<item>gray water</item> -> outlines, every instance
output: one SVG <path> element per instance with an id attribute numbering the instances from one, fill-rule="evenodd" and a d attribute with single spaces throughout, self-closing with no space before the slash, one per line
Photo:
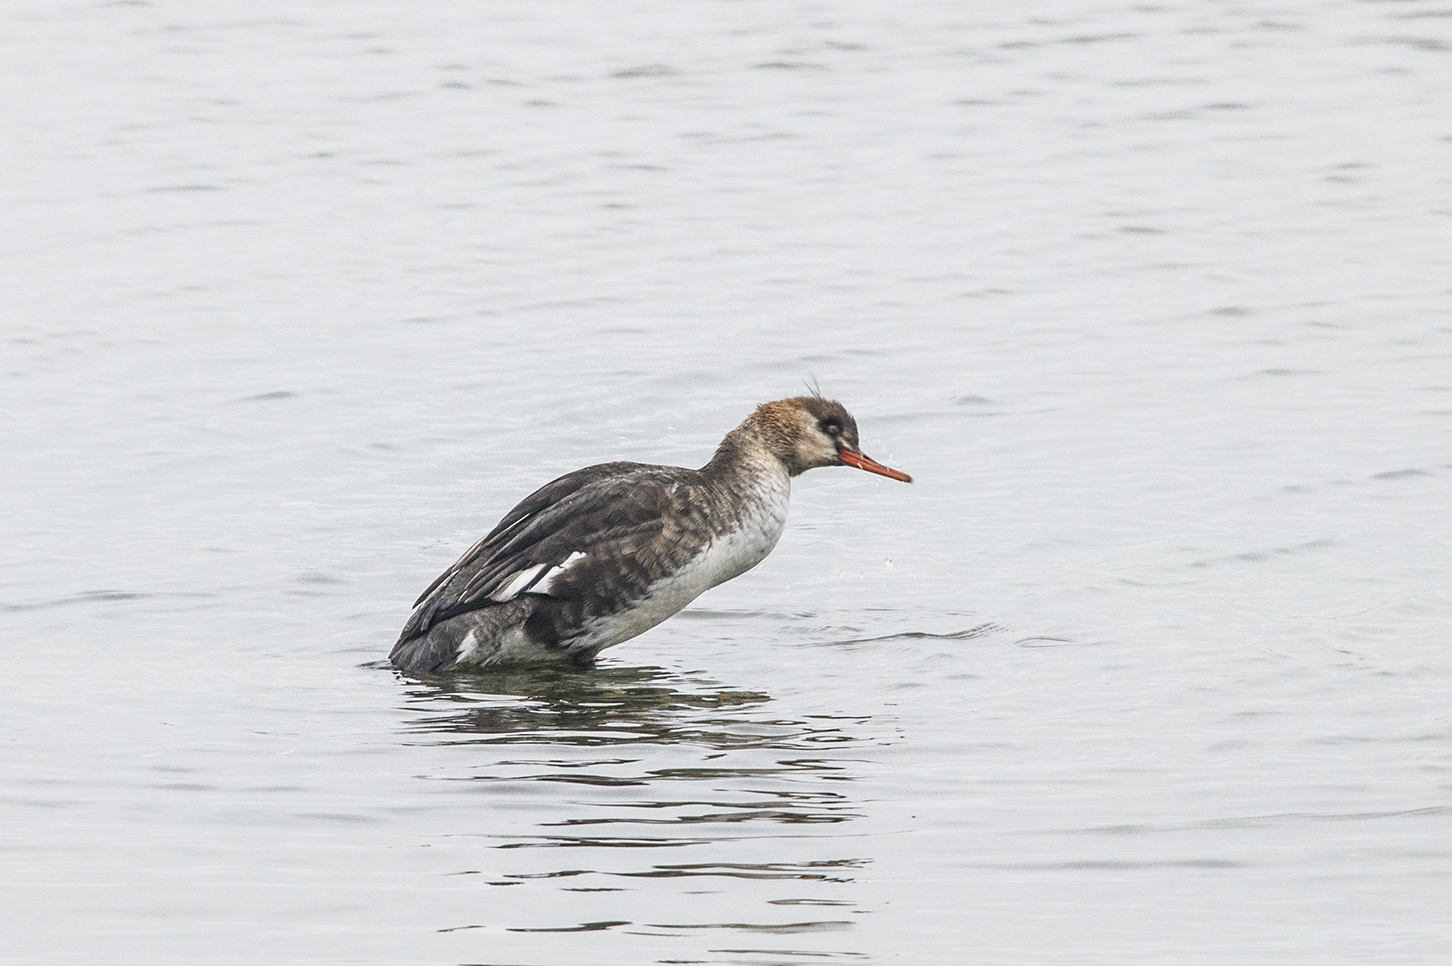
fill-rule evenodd
<path id="1" fill-rule="evenodd" d="M 20 963 L 921 964 L 1443 964 L 1452 953 L 1452 320 L 1447 267 L 1452 250 L 1452 8 L 1444 1 L 1149 5 L 808 2 L 225 2 L 16 3 L 0 15 L 3 485 L 0 917 L 5 961 Z M 599 669 L 416 682 L 380 665 L 418 592 L 521 496 L 562 471 L 613 458 L 697 465 L 756 402 L 800 393 L 805 378 L 855 411 L 870 455 L 915 475 L 913 487 L 838 468 L 800 478 L 787 531 L 773 557 L 650 633 L 604 653 Z"/>

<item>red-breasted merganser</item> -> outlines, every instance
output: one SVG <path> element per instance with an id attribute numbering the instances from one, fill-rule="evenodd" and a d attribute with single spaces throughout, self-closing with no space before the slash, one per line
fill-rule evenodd
<path id="1" fill-rule="evenodd" d="M 711 460 L 699 470 L 625 462 L 604 463 L 568 473 L 528 496 L 423 592 L 389 657 L 397 668 L 416 673 L 565 662 L 589 666 L 601 650 L 637 636 L 674 614 L 706 590 L 746 572 L 764 559 L 777 544 L 787 517 L 791 478 L 815 467 L 847 465 L 909 483 L 912 478 L 861 453 L 856 421 L 840 403 L 810 395 L 763 404 L 725 437 Z"/>

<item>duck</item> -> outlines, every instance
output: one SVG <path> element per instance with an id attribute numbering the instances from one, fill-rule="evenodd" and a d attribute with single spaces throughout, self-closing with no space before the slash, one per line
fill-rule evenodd
<path id="1" fill-rule="evenodd" d="M 910 484 L 913 478 L 862 453 L 856 420 L 840 402 L 813 395 L 764 402 L 724 437 L 711 459 L 698 469 L 620 461 L 592 465 L 561 476 L 528 495 L 421 593 L 389 656 L 393 667 L 414 675 L 558 664 L 591 667 L 600 651 L 636 637 L 674 615 L 707 590 L 748 572 L 771 553 L 786 526 L 792 479 L 813 468 L 847 466 Z"/>

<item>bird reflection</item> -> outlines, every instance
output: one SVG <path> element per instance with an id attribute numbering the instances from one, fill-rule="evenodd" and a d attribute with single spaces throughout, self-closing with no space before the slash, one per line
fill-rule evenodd
<path id="1" fill-rule="evenodd" d="M 419 780 L 470 786 L 466 797 L 444 796 L 440 801 L 467 803 L 469 832 L 441 839 L 459 858 L 453 874 L 471 874 L 489 889 L 529 883 L 556 913 L 505 925 L 510 932 L 573 933 L 628 927 L 643 935 L 679 935 L 699 929 L 742 929 L 765 934 L 842 929 L 846 919 L 803 922 L 799 911 L 764 907 L 754 919 L 720 922 L 705 908 L 700 922 L 657 920 L 644 890 L 691 895 L 750 882 L 768 902 L 855 905 L 850 888 L 871 859 L 860 854 L 860 839 L 844 831 L 865 812 L 851 785 L 867 718 L 787 712 L 766 693 L 733 688 L 695 672 L 606 664 L 586 673 L 563 667 L 420 679 L 404 677 L 405 742 L 419 746 L 467 746 L 438 756 Z M 609 920 L 578 899 L 578 893 L 621 895 Z M 469 841 L 488 846 L 481 850 L 460 847 Z"/>
<path id="2" fill-rule="evenodd" d="M 585 673 L 573 668 L 542 667 L 499 673 L 450 676 L 413 681 L 407 693 L 407 709 L 415 715 L 405 728 L 411 735 L 435 735 L 441 743 L 532 744 L 544 741 L 553 744 L 591 746 L 691 743 L 726 749 L 747 746 L 766 746 L 800 737 L 801 723 L 745 720 L 738 716 L 743 708 L 757 709 L 771 701 L 768 694 L 729 688 L 712 681 L 660 667 L 598 667 Z"/>

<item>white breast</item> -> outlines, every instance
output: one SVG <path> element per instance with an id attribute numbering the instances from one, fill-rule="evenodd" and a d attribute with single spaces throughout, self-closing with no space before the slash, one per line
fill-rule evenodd
<path id="1" fill-rule="evenodd" d="M 790 492 L 790 478 L 784 472 L 762 480 L 760 487 L 749 495 L 747 512 L 741 516 L 738 527 L 714 539 L 682 568 L 650 585 L 644 597 L 632 608 L 592 622 L 585 627 L 583 636 L 571 641 L 571 648 L 605 648 L 637 636 L 676 613 L 705 591 L 745 572 L 761 562 L 777 544 L 786 523 Z"/>
<path id="2" fill-rule="evenodd" d="M 780 493 L 768 492 L 754 507 L 755 512 L 746 515 L 741 521 L 740 527 L 714 540 L 692 562 L 709 581 L 702 589 L 708 589 L 740 575 L 755 566 L 768 556 L 777 543 L 784 528 L 787 516 L 790 481 L 785 479 Z"/>

